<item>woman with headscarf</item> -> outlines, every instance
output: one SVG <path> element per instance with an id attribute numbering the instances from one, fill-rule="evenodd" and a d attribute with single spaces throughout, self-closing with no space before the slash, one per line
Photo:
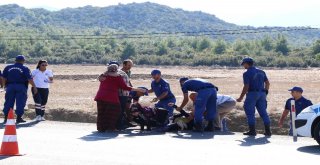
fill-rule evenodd
<path id="1" fill-rule="evenodd" d="M 53 81 L 53 75 L 52 71 L 47 69 L 48 63 L 46 60 L 39 60 L 39 61 L 35 70 L 33 70 L 31 74 L 38 92 L 35 94 L 33 89 L 31 90 L 33 95 L 33 98 L 35 103 L 36 119 L 34 120 L 39 121 L 43 121 L 45 120 L 44 116 L 45 112 L 45 107 L 47 103 L 48 99 L 49 91 L 49 83 L 52 83 Z"/>
<path id="2" fill-rule="evenodd" d="M 100 76 L 104 76 L 106 78 L 100 79 L 100 85 L 99 89 L 95 98 L 95 100 L 97 103 L 98 114 L 97 117 L 97 130 L 100 132 L 111 131 L 115 131 L 116 129 L 116 125 L 121 113 L 121 110 L 118 91 L 121 89 L 129 91 L 146 92 L 146 90 L 137 88 L 133 88 L 129 86 L 128 87 L 122 78 L 117 72 L 118 72 L 118 66 L 114 64 L 112 64 L 107 67 L 107 72 Z"/>

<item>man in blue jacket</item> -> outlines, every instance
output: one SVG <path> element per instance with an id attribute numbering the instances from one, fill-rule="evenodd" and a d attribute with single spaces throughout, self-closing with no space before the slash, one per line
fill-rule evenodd
<path id="1" fill-rule="evenodd" d="M 15 110 L 17 117 L 16 122 L 17 124 L 21 123 L 26 122 L 26 121 L 22 119 L 22 117 L 24 113 L 24 108 L 26 104 L 27 98 L 27 94 L 28 84 L 30 83 L 32 86 L 34 91 L 32 92 L 37 93 L 37 88 L 36 88 L 32 78 L 31 73 L 28 67 L 24 66 L 25 61 L 25 57 L 22 55 L 18 55 L 16 58 L 16 63 L 11 65 L 6 66 L 3 72 L 3 79 L 6 89 L 4 108 L 3 110 L 5 117 L 4 123 L 6 123 L 9 110 L 14 108 L 15 101 L 16 103 L 16 112 Z"/>

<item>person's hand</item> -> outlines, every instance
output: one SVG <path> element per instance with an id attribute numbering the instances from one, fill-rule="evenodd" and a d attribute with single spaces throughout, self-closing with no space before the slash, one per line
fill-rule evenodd
<path id="1" fill-rule="evenodd" d="M 182 109 L 181 107 L 177 107 L 176 110 L 180 112 Z"/>
<path id="2" fill-rule="evenodd" d="M 104 74 L 101 74 L 98 78 L 99 81 L 101 82 L 105 80 L 106 80 L 106 78 Z"/>
<path id="3" fill-rule="evenodd" d="M 241 98 L 241 97 L 236 100 L 238 102 L 242 102 L 243 98 Z"/>
<path id="4" fill-rule="evenodd" d="M 36 87 L 32 87 L 33 93 L 36 94 L 38 93 L 38 91 Z"/>
<path id="5" fill-rule="evenodd" d="M 159 101 L 158 98 L 154 98 L 151 102 L 155 102 Z"/>

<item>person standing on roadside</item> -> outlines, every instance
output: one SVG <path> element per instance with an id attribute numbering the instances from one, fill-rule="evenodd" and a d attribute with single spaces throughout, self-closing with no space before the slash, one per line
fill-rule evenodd
<path id="1" fill-rule="evenodd" d="M 33 92 L 37 95 L 37 88 L 35 88 L 35 84 L 32 78 L 30 70 L 28 67 L 24 66 L 25 60 L 25 56 L 21 55 L 17 55 L 19 56 L 16 56 L 16 63 L 11 65 L 6 66 L 3 72 L 3 79 L 5 86 L 6 90 L 4 107 L 3 111 L 5 116 L 4 123 L 6 123 L 8 114 L 10 109 L 14 109 L 14 105 L 16 101 L 16 112 L 15 110 L 17 117 L 16 122 L 17 124 L 26 122 L 26 121 L 22 119 L 22 117 L 24 113 L 24 108 L 26 104 L 27 98 L 28 83 L 29 84 L 31 84 Z"/>
<path id="2" fill-rule="evenodd" d="M 246 94 L 246 98 L 244 104 L 244 110 L 246 115 L 249 128 L 248 132 L 242 133 L 245 135 L 252 136 L 256 136 L 256 132 L 255 125 L 256 122 L 255 115 L 256 108 L 260 116 L 263 120 L 265 128 L 264 136 L 271 136 L 270 124 L 270 120 L 269 116 L 267 112 L 267 95 L 270 87 L 270 83 L 265 72 L 264 71 L 253 66 L 254 61 L 251 57 L 247 57 L 242 60 L 241 64 L 247 71 L 243 75 L 243 81 L 244 85 L 240 96 L 237 100 L 237 102 L 241 102 Z"/>
<path id="3" fill-rule="evenodd" d="M 45 107 L 47 103 L 49 94 L 49 83 L 52 83 L 53 81 L 53 75 L 52 71 L 47 69 L 48 63 L 46 60 L 39 60 L 37 65 L 36 69 L 32 71 L 32 77 L 36 86 L 38 92 L 35 94 L 32 89 L 33 98 L 35 103 L 36 121 L 45 121 L 44 115 L 45 113 Z"/>

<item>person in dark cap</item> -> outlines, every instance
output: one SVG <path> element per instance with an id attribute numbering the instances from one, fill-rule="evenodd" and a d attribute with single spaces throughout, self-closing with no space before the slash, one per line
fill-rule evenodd
<path id="1" fill-rule="evenodd" d="M 217 90 L 218 88 L 211 83 L 205 80 L 201 79 L 189 79 L 184 77 L 179 80 L 184 97 L 183 101 L 180 106 L 176 108 L 177 111 L 181 111 L 186 105 L 189 102 L 188 91 L 198 92 L 198 95 L 194 103 L 195 107 L 194 116 L 194 123 L 195 131 L 199 132 L 208 131 L 214 131 L 214 123 L 213 123 L 215 116 L 217 108 L 216 99 L 217 101 Z M 205 128 L 203 125 L 203 115 L 206 110 L 206 119 L 208 122 L 208 124 Z"/>
<path id="2" fill-rule="evenodd" d="M 15 101 L 16 103 L 16 112 L 15 110 L 17 117 L 16 122 L 17 124 L 21 123 L 26 122 L 26 121 L 22 119 L 22 117 L 24 113 L 24 108 L 26 104 L 27 98 L 27 94 L 28 86 L 29 82 L 32 85 L 33 93 L 37 93 L 38 92 L 34 82 L 32 78 L 30 70 L 28 67 L 24 66 L 25 61 L 25 57 L 22 55 L 18 55 L 16 58 L 16 63 L 11 65 L 6 66 L 3 72 L 4 83 L 6 88 L 5 100 L 4 107 L 3 111 L 5 116 L 5 121 L 3 122 L 6 122 L 8 113 L 11 108 L 13 109 L 14 107 Z"/>
<path id="3" fill-rule="evenodd" d="M 153 99 L 152 102 L 156 102 L 155 107 L 159 108 L 163 108 L 167 110 L 169 115 L 169 117 L 173 116 L 173 112 L 174 108 L 170 106 L 169 107 L 169 103 L 173 103 L 174 104 L 176 103 L 176 99 L 174 95 L 171 91 L 169 83 L 161 77 L 161 71 L 159 70 L 153 70 L 151 73 L 152 78 L 154 79 L 151 84 L 151 89 L 147 92 L 152 93 L 154 92 L 156 96 L 157 97 Z"/>
<path id="4" fill-rule="evenodd" d="M 251 57 L 247 57 L 242 60 L 241 64 L 247 71 L 243 75 L 243 81 L 244 85 L 240 97 L 236 100 L 241 103 L 246 94 L 246 98 L 244 104 L 244 110 L 246 115 L 249 128 L 248 132 L 242 133 L 245 135 L 252 136 L 256 136 L 255 123 L 256 122 L 255 115 L 255 110 L 256 108 L 260 116 L 263 120 L 265 127 L 265 131 L 264 136 L 271 136 L 270 124 L 270 120 L 269 116 L 267 112 L 267 99 L 266 99 L 269 89 L 270 84 L 266 74 L 264 71 L 253 66 L 254 61 Z"/>
<path id="5" fill-rule="evenodd" d="M 279 121 L 279 127 L 281 128 L 283 127 L 283 123 L 289 112 L 291 117 L 291 100 L 293 100 L 295 101 L 296 115 L 298 115 L 304 109 L 312 105 L 313 105 L 311 101 L 302 96 L 303 90 L 301 87 L 298 87 L 296 86 L 292 88 L 287 91 L 291 91 L 291 94 L 292 98 L 290 98 L 286 101 L 285 108 Z M 292 135 L 292 122 L 290 119 L 290 124 L 289 135 L 293 136 Z"/>

